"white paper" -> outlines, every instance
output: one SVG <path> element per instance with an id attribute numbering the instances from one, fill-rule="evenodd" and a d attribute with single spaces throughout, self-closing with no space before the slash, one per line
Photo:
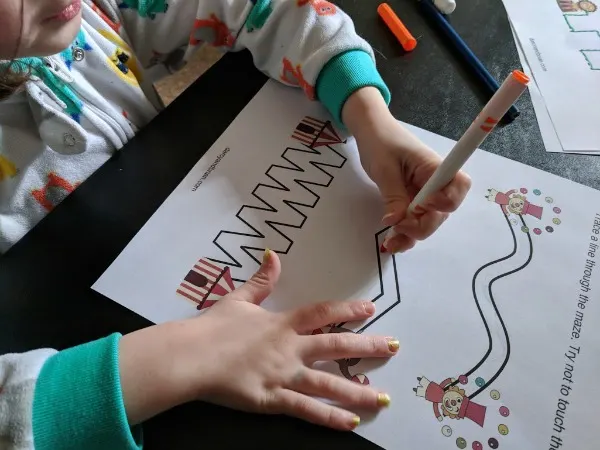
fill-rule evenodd
<path id="1" fill-rule="evenodd" d="M 503 0 L 512 24 L 555 128 L 562 147 L 571 152 L 600 152 L 600 129 L 597 125 L 600 121 L 600 110 L 597 106 L 600 98 L 600 15 L 595 4 L 589 1 L 551 0 L 538 0 L 526 2 L 519 0 Z"/>
<path id="2" fill-rule="evenodd" d="M 328 116 L 316 102 L 307 102 L 300 92 L 270 81 L 241 113 L 92 288 L 156 323 L 199 315 L 196 303 L 175 292 L 194 265 L 206 274 L 212 297 L 203 306 L 219 300 L 215 290 L 227 291 L 232 285 L 226 270 L 216 281 L 209 266 L 235 258 L 242 267 L 229 266 L 232 279 L 246 279 L 256 270 L 265 246 L 280 253 L 283 269 L 280 282 L 264 307 L 277 312 L 313 302 L 331 299 L 374 299 L 378 314 L 369 322 L 342 326 L 355 331 L 399 337 L 401 353 L 387 362 L 364 361 L 325 364 L 326 369 L 360 382 L 366 381 L 391 395 L 392 406 L 375 417 L 364 416 L 357 433 L 387 449 L 527 449 L 550 448 L 553 435 L 567 448 L 582 450 L 597 448 L 595 399 L 599 397 L 600 346 L 598 256 L 596 240 L 600 231 L 600 192 L 483 151 L 476 152 L 464 168 L 473 178 L 473 187 L 463 205 L 435 235 L 402 256 L 380 255 L 382 204 L 378 191 L 361 169 L 354 142 L 304 146 L 290 136 L 307 115 L 325 122 Z M 488 324 L 491 352 L 460 387 L 466 393 L 450 394 L 464 403 L 479 390 L 479 380 L 496 380 L 473 398 L 466 417 L 437 419 L 434 413 L 435 385 L 430 383 L 426 399 L 415 394 L 421 376 L 436 383 L 465 374 L 488 353 Z M 444 156 L 454 142 L 420 129 L 408 127 Z M 336 141 L 330 130 L 319 124 L 317 142 Z M 572 362 L 566 357 L 571 345 L 578 349 Z M 586 276 L 586 259 L 595 264 Z M 565 430 L 554 431 L 555 421 Z M 502 324 L 510 339 L 510 352 Z M 230 253 L 229 258 L 214 242 Z"/>
<path id="3" fill-rule="evenodd" d="M 515 40 L 516 46 L 524 72 L 531 80 L 528 88 L 544 144 L 547 152 L 558 153 L 565 152 L 559 139 L 541 94 L 523 51 L 521 44 L 511 23 L 511 27 Z"/>
<path id="4" fill-rule="evenodd" d="M 523 51 L 522 46 L 511 23 L 511 26 L 518 53 L 524 72 L 531 80 L 528 86 L 529 92 L 536 116 L 541 135 L 547 152 L 556 153 L 578 153 L 563 148 L 555 129 L 551 118 L 549 114 L 545 103 Z M 579 154 L 600 154 L 600 152 L 588 151 L 590 152 L 582 152 Z"/>

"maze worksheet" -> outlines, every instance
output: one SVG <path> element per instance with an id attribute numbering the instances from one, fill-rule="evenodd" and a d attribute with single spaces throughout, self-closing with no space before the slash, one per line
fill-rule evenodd
<path id="1" fill-rule="evenodd" d="M 526 60 L 526 64 L 531 71 L 562 146 L 566 152 L 600 152 L 600 109 L 597 105 L 600 100 L 600 13 L 597 0 L 503 0 L 513 27 Z"/>
<path id="2" fill-rule="evenodd" d="M 303 98 L 302 93 L 269 80 L 95 284 L 93 289 L 156 323 L 200 315 L 255 272 L 266 247 L 280 254 L 283 270 L 280 282 L 264 307 L 277 312 L 312 302 L 333 299 L 369 299 L 375 303 L 377 312 L 368 322 L 332 324 L 313 333 L 345 332 L 370 333 L 399 337 L 401 353 L 387 362 L 352 359 L 325 363 L 322 368 L 359 383 L 369 383 L 392 395 L 392 406 L 375 417 L 365 417 L 356 432 L 386 449 L 512 449 L 571 448 L 582 450 L 597 448 L 595 401 L 600 395 L 597 375 L 600 371 L 600 282 L 599 278 L 600 192 L 484 151 L 477 151 L 465 166 L 474 183 L 466 200 L 435 235 L 403 255 L 380 254 L 379 248 L 386 231 L 381 224 L 383 206 L 377 189 L 362 170 L 354 141 L 334 126 L 320 105 Z M 444 156 L 454 146 L 452 140 L 409 126 L 423 141 Z"/>

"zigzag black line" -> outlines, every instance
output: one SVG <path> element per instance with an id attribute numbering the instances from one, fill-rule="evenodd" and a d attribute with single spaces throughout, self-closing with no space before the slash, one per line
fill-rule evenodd
<path id="1" fill-rule="evenodd" d="M 401 303 L 401 300 L 399 284 L 396 261 L 396 256 L 392 254 L 393 267 L 396 292 L 396 299 L 388 308 L 378 315 L 357 331 L 354 333 L 361 334 L 377 321 L 383 317 Z M 378 274 L 379 280 L 380 292 L 370 301 L 374 303 L 385 295 L 380 249 L 379 236 L 388 231 L 390 227 L 388 227 L 375 234 L 375 250 L 377 257 Z M 334 324 L 334 326 L 340 328 L 344 326 L 347 322 L 343 322 L 338 324 Z"/>
<path id="2" fill-rule="evenodd" d="M 305 148 L 287 147 L 280 157 L 289 163 L 288 167 L 276 164 L 270 165 L 265 174 L 275 185 L 260 183 L 252 190 L 252 196 L 259 200 L 264 206 L 243 205 L 236 214 L 236 218 L 246 225 L 252 232 L 245 233 L 223 230 L 213 239 L 213 244 L 223 252 L 230 260 L 226 261 L 210 258 L 214 262 L 234 267 L 241 268 L 242 264 L 231 255 L 218 241 L 224 235 L 232 235 L 263 239 L 265 235 L 240 216 L 245 209 L 277 213 L 279 211 L 259 195 L 256 191 L 262 187 L 287 192 L 292 191 L 268 172 L 275 168 L 301 173 L 306 172 L 303 168 L 286 157 L 287 151 L 293 151 L 318 155 L 323 153 L 305 144 Z M 302 218 L 301 223 L 297 225 L 265 219 L 266 224 L 286 240 L 288 244 L 285 249 L 273 250 L 280 254 L 288 254 L 293 244 L 293 240 L 286 235 L 279 227 L 299 229 L 303 227 L 308 216 L 296 207 L 314 208 L 318 203 L 321 197 L 308 186 L 329 187 L 335 176 L 325 168 L 341 169 L 347 161 L 346 157 L 327 144 L 328 149 L 337 155 L 341 160 L 340 165 L 330 164 L 316 161 L 312 161 L 308 163 L 329 177 L 327 183 L 319 183 L 307 180 L 295 179 L 293 181 L 314 196 L 314 201 L 310 203 L 302 203 L 289 200 L 282 200 L 282 202 L 297 213 Z M 249 251 L 264 251 L 264 248 L 248 246 L 240 246 L 240 249 L 258 264 L 261 263 Z M 245 281 L 236 279 L 235 281 Z"/>

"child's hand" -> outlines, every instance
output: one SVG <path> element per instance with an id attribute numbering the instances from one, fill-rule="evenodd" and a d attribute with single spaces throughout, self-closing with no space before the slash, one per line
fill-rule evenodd
<path id="1" fill-rule="evenodd" d="M 386 250 L 393 252 L 401 252 L 411 249 L 417 241 L 426 239 L 434 233 L 447 218 L 449 214 L 457 209 L 464 199 L 470 187 L 470 178 L 462 171 L 441 191 L 431 196 L 424 206 L 428 213 L 418 218 L 408 213 L 407 208 L 414 197 L 428 180 L 442 161 L 441 157 L 400 124 L 391 114 L 378 90 L 374 88 L 364 88 L 354 93 L 347 101 L 343 111 L 343 118 L 349 129 L 355 137 L 364 169 L 379 188 L 384 200 L 386 209 L 382 222 L 384 226 L 393 226 L 399 235 L 384 244 Z"/>
<path id="2" fill-rule="evenodd" d="M 283 313 L 272 313 L 260 307 L 260 303 L 270 294 L 280 274 L 280 260 L 274 252 L 269 252 L 262 267 L 246 284 L 222 299 L 206 313 L 200 317 L 149 329 L 164 327 L 167 332 L 152 338 L 150 331 L 143 337 L 138 337 L 138 350 L 133 341 L 123 337 L 121 348 L 121 365 L 123 389 L 129 420 L 136 423 L 149 417 L 148 408 L 155 414 L 160 403 L 150 398 L 164 398 L 165 382 L 177 392 L 172 396 L 181 402 L 198 399 L 249 412 L 290 415 L 318 424 L 342 430 L 353 430 L 358 424 L 359 418 L 347 408 L 378 409 L 388 405 L 390 398 L 368 386 L 355 383 L 344 378 L 312 368 L 314 362 L 350 358 L 389 358 L 397 352 L 399 345 L 395 339 L 346 333 L 311 335 L 313 330 L 330 324 L 363 320 L 374 314 L 373 302 L 335 302 L 318 304 Z M 144 376 L 158 388 L 143 387 Z M 312 397 L 331 400 L 339 406 L 324 403 Z M 126 365 L 132 374 L 137 370 L 139 376 L 127 375 Z M 171 406 L 163 404 L 161 411 Z"/>

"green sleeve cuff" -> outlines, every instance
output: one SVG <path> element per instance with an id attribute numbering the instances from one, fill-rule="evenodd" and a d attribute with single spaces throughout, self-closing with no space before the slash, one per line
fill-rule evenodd
<path id="1" fill-rule="evenodd" d="M 350 95 L 360 88 L 371 86 L 378 88 L 389 106 L 391 98 L 391 93 L 377 70 L 374 62 L 369 54 L 362 50 L 351 50 L 333 57 L 325 66 L 319 74 L 316 87 L 317 97 L 329 111 L 339 125 L 343 124 L 341 115 L 344 104 Z"/>
<path id="2" fill-rule="evenodd" d="M 251 10 L 248 16 L 245 24 L 248 32 L 252 32 L 256 29 L 262 28 L 273 11 L 271 4 L 271 0 L 254 0 L 254 5 Z"/>
<path id="3" fill-rule="evenodd" d="M 32 415 L 35 450 L 56 449 L 117 450 L 142 448 L 142 427 L 131 428 L 128 423 L 125 407 L 123 402 L 119 371 L 119 346 L 120 334 L 114 334 L 108 337 L 60 352 L 48 359 L 41 370 L 35 389 Z"/>

